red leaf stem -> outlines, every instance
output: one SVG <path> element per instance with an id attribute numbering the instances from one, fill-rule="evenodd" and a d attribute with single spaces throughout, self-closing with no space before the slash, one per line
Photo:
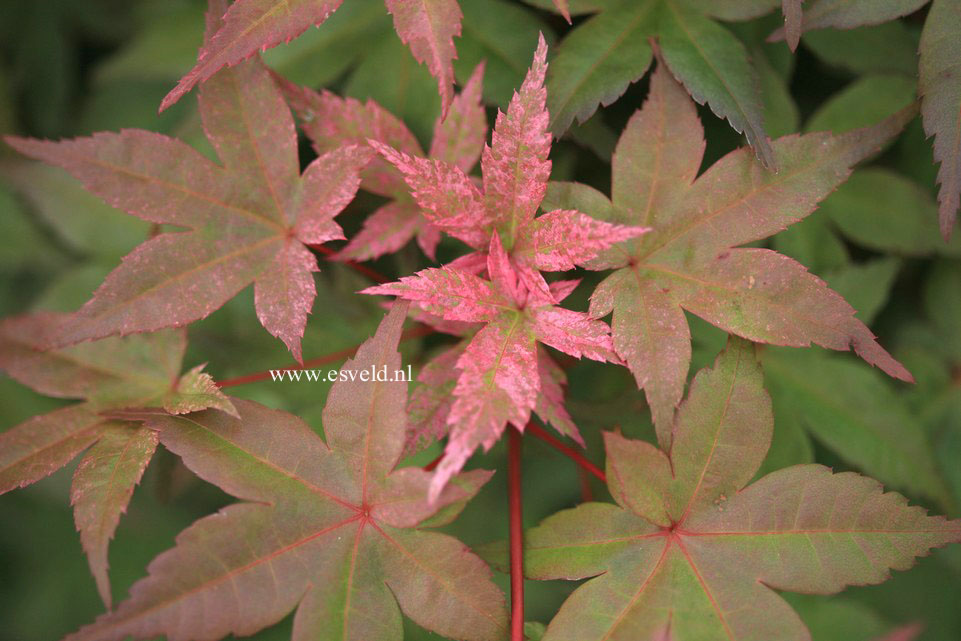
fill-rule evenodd
<path id="1" fill-rule="evenodd" d="M 365 265 L 352 260 L 335 261 L 340 262 L 378 283 L 386 283 L 392 280 Z M 337 252 L 321 244 L 312 244 L 307 246 L 312 250 L 316 251 L 329 259 L 337 253 Z"/>
<path id="2" fill-rule="evenodd" d="M 539 426 L 532 422 L 525 428 L 531 435 L 545 442 L 570 458 L 584 470 L 592 475 L 602 482 L 606 483 L 606 476 L 604 472 L 575 449 L 563 443 Z"/>
<path id="3" fill-rule="evenodd" d="M 511 614 L 511 641 L 524 641 L 524 596 L 522 499 L 521 474 L 522 434 L 513 426 L 508 429 L 509 434 L 508 447 L 508 484 L 509 516 L 510 566 Z"/>

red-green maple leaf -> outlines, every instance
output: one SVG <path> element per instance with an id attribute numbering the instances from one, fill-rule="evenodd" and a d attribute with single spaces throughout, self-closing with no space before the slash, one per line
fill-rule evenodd
<path id="1" fill-rule="evenodd" d="M 293 118 L 269 73 L 258 59 L 218 73 L 202 86 L 199 101 L 204 128 L 223 165 L 215 164 L 181 141 L 146 131 L 128 130 L 57 142 L 7 137 L 7 141 L 19 151 L 69 171 L 109 204 L 150 222 L 185 227 L 191 231 L 160 234 L 139 246 L 113 271 L 57 339 L 61 344 L 185 325 L 208 315 L 253 282 L 258 319 L 270 333 L 283 340 L 297 360 L 301 359 L 300 343 L 315 294 L 313 274 L 318 268 L 315 256 L 304 246 L 344 237 L 333 217 L 351 201 L 359 183 L 358 172 L 370 158 L 370 150 L 356 146 L 339 148 L 318 158 L 300 176 Z M 214 30 L 217 15 L 208 13 L 208 34 Z"/>
<path id="2" fill-rule="evenodd" d="M 642 109 L 635 113 L 621 136 L 612 161 L 612 201 L 592 188 L 572 182 L 553 186 L 551 205 L 583 209 L 602 220 L 653 227 L 654 231 L 635 241 L 615 247 L 592 264 L 595 269 L 619 268 L 599 285 L 591 299 L 591 315 L 600 319 L 613 311 L 614 346 L 646 393 L 663 446 L 676 404 L 680 401 L 690 362 L 690 337 L 684 309 L 725 330 L 758 342 L 792 346 L 818 345 L 839 350 L 853 349 L 868 362 L 903 380 L 911 380 L 910 374 L 882 348 L 845 300 L 794 260 L 766 249 L 735 247 L 770 236 L 805 217 L 850 174 L 851 166 L 871 153 L 900 130 L 907 116 L 903 113 L 872 128 L 834 137 L 826 133 L 786 136 L 772 143 L 781 168 L 777 175 L 756 166 L 748 148 L 731 152 L 698 177 L 705 142 L 694 104 L 661 65 L 652 78 L 651 93 Z"/>
<path id="3" fill-rule="evenodd" d="M 961 522 L 930 516 L 896 493 L 885 493 L 878 482 L 851 472 L 835 474 L 821 465 L 799 465 L 774 472 L 745 487 L 762 463 L 771 440 L 773 424 L 771 406 L 751 344 L 734 337 L 711 370 L 702 370 L 695 378 L 688 397 L 678 410 L 666 450 L 612 433 L 606 433 L 608 487 L 617 504 L 587 503 L 551 516 L 525 535 L 525 574 L 531 578 L 574 580 L 595 577 L 573 592 L 549 625 L 543 641 L 772 641 L 811 641 L 802 620 L 774 590 L 832 594 L 848 586 L 881 583 L 892 569 L 905 570 L 932 548 L 961 541 Z"/>
<path id="4" fill-rule="evenodd" d="M 395 469 L 404 445 L 406 381 L 348 381 L 342 377 L 331 389 L 323 415 L 326 444 L 297 417 L 247 401 L 235 400 L 240 419 L 209 411 L 180 417 L 147 417 L 146 426 L 158 432 L 161 442 L 201 477 L 244 501 L 198 521 L 178 536 L 176 546 L 151 562 L 148 576 L 133 586 L 130 599 L 70 637 L 70 641 L 165 637 L 172 641 L 249 635 L 280 620 L 295 608 L 293 641 L 331 638 L 358 641 L 386 641 L 402 639 L 401 611 L 422 626 L 449 638 L 482 641 L 499 641 L 506 633 L 504 596 L 491 581 L 489 568 L 456 539 L 421 528 L 448 523 L 491 475 L 482 469 L 464 474 L 448 486 L 435 504 L 426 501 L 430 474 L 419 468 Z M 407 306 L 400 303 L 387 317 L 373 336 L 342 369 L 361 372 L 402 369 L 397 348 Z"/>
<path id="5" fill-rule="evenodd" d="M 362 103 L 354 98 L 341 98 L 328 91 L 319 92 L 279 79 L 288 102 L 300 119 L 304 130 L 319 155 L 349 144 L 366 145 L 368 140 L 374 140 L 416 157 L 425 157 L 424 153 L 413 134 L 402 121 L 372 100 Z M 428 257 L 434 260 L 436 247 L 440 239 L 440 231 L 423 216 L 419 206 L 413 201 L 400 173 L 384 160 L 376 158 L 362 172 L 361 189 L 392 199 L 367 217 L 363 227 L 337 255 L 342 258 L 357 260 L 369 260 L 398 250 L 415 236 L 421 248 Z M 429 157 L 446 162 L 466 173 L 474 167 L 481 154 L 487 133 L 487 122 L 481 98 L 483 69 L 482 63 L 475 70 L 461 93 L 454 98 L 447 118 L 436 120 Z"/>
<path id="6" fill-rule="evenodd" d="M 65 320 L 61 314 L 43 313 L 6 319 L 0 326 L 0 366 L 9 376 L 43 394 L 63 398 L 86 399 L 80 403 L 36 417 L 0 433 L 0 494 L 35 482 L 55 472 L 92 445 L 74 474 L 72 497 L 77 527 L 101 596 L 109 608 L 111 601 L 107 556 L 108 544 L 133 492 L 157 444 L 156 434 L 135 424 L 104 418 L 102 411 L 153 406 L 179 414 L 213 407 L 236 416 L 236 409 L 199 366 L 180 376 L 181 363 L 186 346 L 185 332 L 172 330 L 121 338 L 111 338 L 51 351 L 40 351 Z"/>
<path id="7" fill-rule="evenodd" d="M 199 52 L 197 64 L 162 101 L 161 110 L 171 106 L 198 83 L 205 81 L 224 67 L 235 65 L 253 56 L 258 52 L 291 40 L 311 26 L 320 26 L 341 4 L 343 0 L 237 0 L 227 9 L 225 0 L 212 0 L 219 9 L 222 24 Z M 456 0 L 385 0 L 386 8 L 393 16 L 395 31 L 419 62 L 426 65 L 437 81 L 442 104 L 442 115 L 446 115 L 452 100 L 454 75 L 452 61 L 457 56 L 452 37 L 460 36 L 462 13 Z"/>

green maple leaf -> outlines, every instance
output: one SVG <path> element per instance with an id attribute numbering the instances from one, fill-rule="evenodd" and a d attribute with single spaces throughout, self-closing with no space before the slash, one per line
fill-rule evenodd
<path id="1" fill-rule="evenodd" d="M 736 2 L 699 2 L 692 0 L 622 0 L 609 3 L 565 38 L 551 63 L 548 87 L 551 128 L 556 135 L 562 134 L 575 118 L 584 123 L 601 104 L 608 105 L 621 96 L 629 85 L 643 77 L 652 62 L 654 42 L 671 72 L 700 104 L 707 103 L 717 115 L 728 120 L 734 129 L 744 134 L 765 166 L 773 169 L 777 162 L 764 130 L 758 75 L 750 63 L 748 51 L 733 34 L 716 20 L 744 20 L 765 14 L 779 4 L 772 0 L 740 0 Z"/>

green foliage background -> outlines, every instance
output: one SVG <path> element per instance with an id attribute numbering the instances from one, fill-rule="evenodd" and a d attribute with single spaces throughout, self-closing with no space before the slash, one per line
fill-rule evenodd
<path id="1" fill-rule="evenodd" d="M 936 167 L 918 119 L 868 168 L 862 168 L 809 219 L 773 239 L 773 247 L 798 259 L 843 294 L 919 381 L 915 387 L 894 383 L 849 354 L 764 348 L 766 384 L 775 399 L 776 438 L 765 471 L 812 459 L 836 468 L 862 470 L 937 512 L 961 517 L 961 233 L 948 245 L 938 238 L 934 199 Z M 4 0 L 0 32 L 0 132 L 57 138 L 133 126 L 161 131 L 204 146 L 192 96 L 158 117 L 155 106 L 193 62 L 202 36 L 204 3 L 199 0 Z M 113 266 L 150 232 L 147 225 L 101 204 L 64 173 L 22 160 L 3 147 L 0 157 L 0 316 L 36 309 L 75 309 Z M 921 16 L 846 32 L 827 30 L 806 35 L 796 56 L 782 43 L 763 43 L 781 16 L 728 25 L 747 45 L 761 77 L 769 135 L 821 129 L 843 130 L 875 122 L 914 100 Z M 0 641 L 54 640 L 102 611 L 73 523 L 68 503 L 71 466 L 35 486 L 0 497 Z M 390 19 L 379 2 L 345 3 L 327 24 L 265 55 L 267 62 L 295 81 L 377 101 L 402 117 L 424 143 L 439 109 L 435 82 L 393 35 Z M 927 628 L 922 640 L 955 641 L 961 637 L 961 553 L 957 546 L 936 553 L 881 586 L 851 589 L 835 597 L 788 596 L 819 641 L 867 641 L 898 623 L 922 620 Z M 147 473 L 110 550 L 114 595 L 121 598 L 147 565 L 186 525 L 230 501 L 218 490 L 197 480 L 170 454 L 162 451 Z M 528 66 L 539 30 L 553 43 L 570 28 L 542 2 L 460 0 L 465 17 L 454 70 L 463 81 L 479 60 L 486 59 L 485 98 L 490 106 L 505 106 Z M 191 329 L 187 367 L 209 360 L 208 371 L 220 379 L 288 364 L 290 355 L 256 322 L 249 290 Z M 585 361 L 569 369 L 572 414 L 590 443 L 589 458 L 602 462 L 599 430 L 619 427 L 632 437 L 653 438 L 644 398 L 625 369 Z M 371 333 L 381 315 L 373 301 L 353 293 L 368 283 L 341 265 L 326 264 L 319 278 L 319 293 L 303 347 L 307 359 L 355 345 Z M 575 179 L 608 190 L 608 160 L 618 133 L 648 91 L 646 79 L 632 85 L 621 99 L 571 131 L 553 150 L 554 179 Z M 527 439 L 525 454 L 525 525 L 532 526 L 545 516 L 581 501 L 580 479 L 572 463 L 538 441 Z M 505 538 L 507 530 L 505 475 L 499 473 L 450 530 L 470 545 Z M 294 412 L 318 429 L 327 386 L 266 382 L 235 388 L 232 393 Z M 0 377 L 0 430 L 59 405 Z M 546 623 L 573 585 L 529 583 L 528 618 Z M 701 108 L 709 142 L 705 166 L 744 142 L 729 126 Z M 724 334 L 694 318 L 695 370 L 710 363 L 723 344 Z M 407 274 L 425 263 L 415 248 L 409 248 L 374 265 L 389 276 Z M 362 194 L 340 219 L 350 235 L 378 202 Z M 405 343 L 405 360 L 417 368 L 444 339 L 433 337 Z M 290 620 L 254 637 L 261 640 L 290 638 Z M 472 465 L 505 468 L 501 445 Z M 409 639 L 438 638 L 409 625 Z M 436 446 L 410 463 L 424 463 L 438 453 Z M 586 309 L 583 286 L 572 304 Z M 603 499 L 605 490 L 592 481 L 594 493 Z M 454 255 L 442 244 L 441 259 Z"/>

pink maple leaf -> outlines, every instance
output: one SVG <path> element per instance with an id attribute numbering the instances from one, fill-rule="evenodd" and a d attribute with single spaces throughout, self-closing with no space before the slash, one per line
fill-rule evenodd
<path id="1" fill-rule="evenodd" d="M 457 374 L 449 407 L 436 390 L 450 381 L 442 379 L 420 397 L 424 402 L 413 407 L 417 416 L 424 417 L 421 433 L 437 435 L 439 416 L 445 415 L 450 434 L 444 458 L 439 465 L 430 491 L 436 496 L 478 446 L 491 447 L 509 423 L 523 430 L 535 409 L 563 433 L 579 438 L 563 406 L 561 377 L 537 355 L 539 342 L 574 356 L 621 363 L 613 349 L 607 324 L 555 305 L 577 285 L 567 280 L 550 287 L 540 271 L 563 271 L 588 264 L 602 251 L 647 232 L 646 228 L 600 222 L 576 210 L 556 210 L 536 217 L 549 182 L 551 139 L 545 87 L 547 44 L 541 36 L 530 71 L 504 114 L 499 112 L 491 143 L 481 154 L 483 181 L 479 188 L 460 166 L 435 158 L 424 158 L 370 137 L 370 144 L 402 173 L 414 199 L 433 225 L 477 250 L 440 269 L 428 269 L 394 283 L 366 289 L 363 293 L 395 295 L 414 302 L 426 313 L 445 322 L 482 324 L 456 361 Z"/>
<path id="2" fill-rule="evenodd" d="M 562 271 L 585 265 L 600 252 L 618 243 L 640 236 L 647 228 L 606 223 L 574 210 L 557 210 L 535 217 L 545 195 L 552 164 L 548 157 L 551 147 L 545 87 L 547 45 L 541 35 L 533 63 L 520 89 L 513 97 L 506 113 L 498 113 L 491 144 L 485 147 L 481 159 L 483 178 L 482 187 L 478 187 L 460 166 L 435 158 L 422 158 L 402 148 L 371 138 L 369 143 L 402 173 L 413 197 L 433 225 L 481 252 L 486 252 L 493 235 L 498 235 L 508 254 L 512 267 L 527 290 L 551 300 L 553 296 L 540 271 Z M 456 266 L 477 274 L 485 258 L 480 256 L 459 260 Z"/>
<path id="3" fill-rule="evenodd" d="M 277 76 L 277 80 L 291 107 L 299 117 L 304 131 L 319 155 L 348 144 L 367 145 L 367 140 L 374 140 L 415 157 L 426 156 L 415 137 L 401 120 L 371 99 L 364 103 L 352 98 L 342 98 L 326 90 L 320 92 L 297 85 Z M 418 244 L 427 256 L 434 260 L 441 231 L 429 222 L 411 196 L 402 176 L 392 165 L 377 157 L 363 172 L 361 188 L 392 200 L 367 217 L 363 227 L 337 255 L 340 259 L 369 260 L 398 250 L 416 236 Z M 446 162 L 466 173 L 474 167 L 481 154 L 487 134 L 487 123 L 482 100 L 482 86 L 484 67 L 482 62 L 474 71 L 460 94 L 454 98 L 447 119 L 437 118 L 428 157 Z"/>
<path id="4" fill-rule="evenodd" d="M 445 416 L 450 433 L 444 456 L 431 483 L 431 497 L 437 496 L 479 445 L 488 450 L 500 437 L 508 423 L 523 431 L 534 409 L 562 432 L 580 439 L 563 406 L 560 385 L 564 377 L 538 346 L 539 342 L 579 358 L 583 356 L 600 361 L 621 362 L 614 351 L 608 326 L 581 313 L 557 307 L 552 296 L 527 288 L 514 269 L 497 233 L 492 236 L 487 258 L 489 279 L 448 267 L 426 269 L 399 281 L 366 289 L 362 293 L 394 295 L 413 302 L 442 320 L 483 324 L 465 345 L 453 365 L 458 370 L 450 401 L 430 390 L 415 401 L 415 415 L 426 413 L 425 432 L 414 437 L 438 435 L 438 416 Z M 434 390 L 452 380 L 436 371 L 451 362 L 452 357 L 444 355 L 428 376 Z M 571 291 L 569 282 L 558 288 L 560 292 Z"/>

